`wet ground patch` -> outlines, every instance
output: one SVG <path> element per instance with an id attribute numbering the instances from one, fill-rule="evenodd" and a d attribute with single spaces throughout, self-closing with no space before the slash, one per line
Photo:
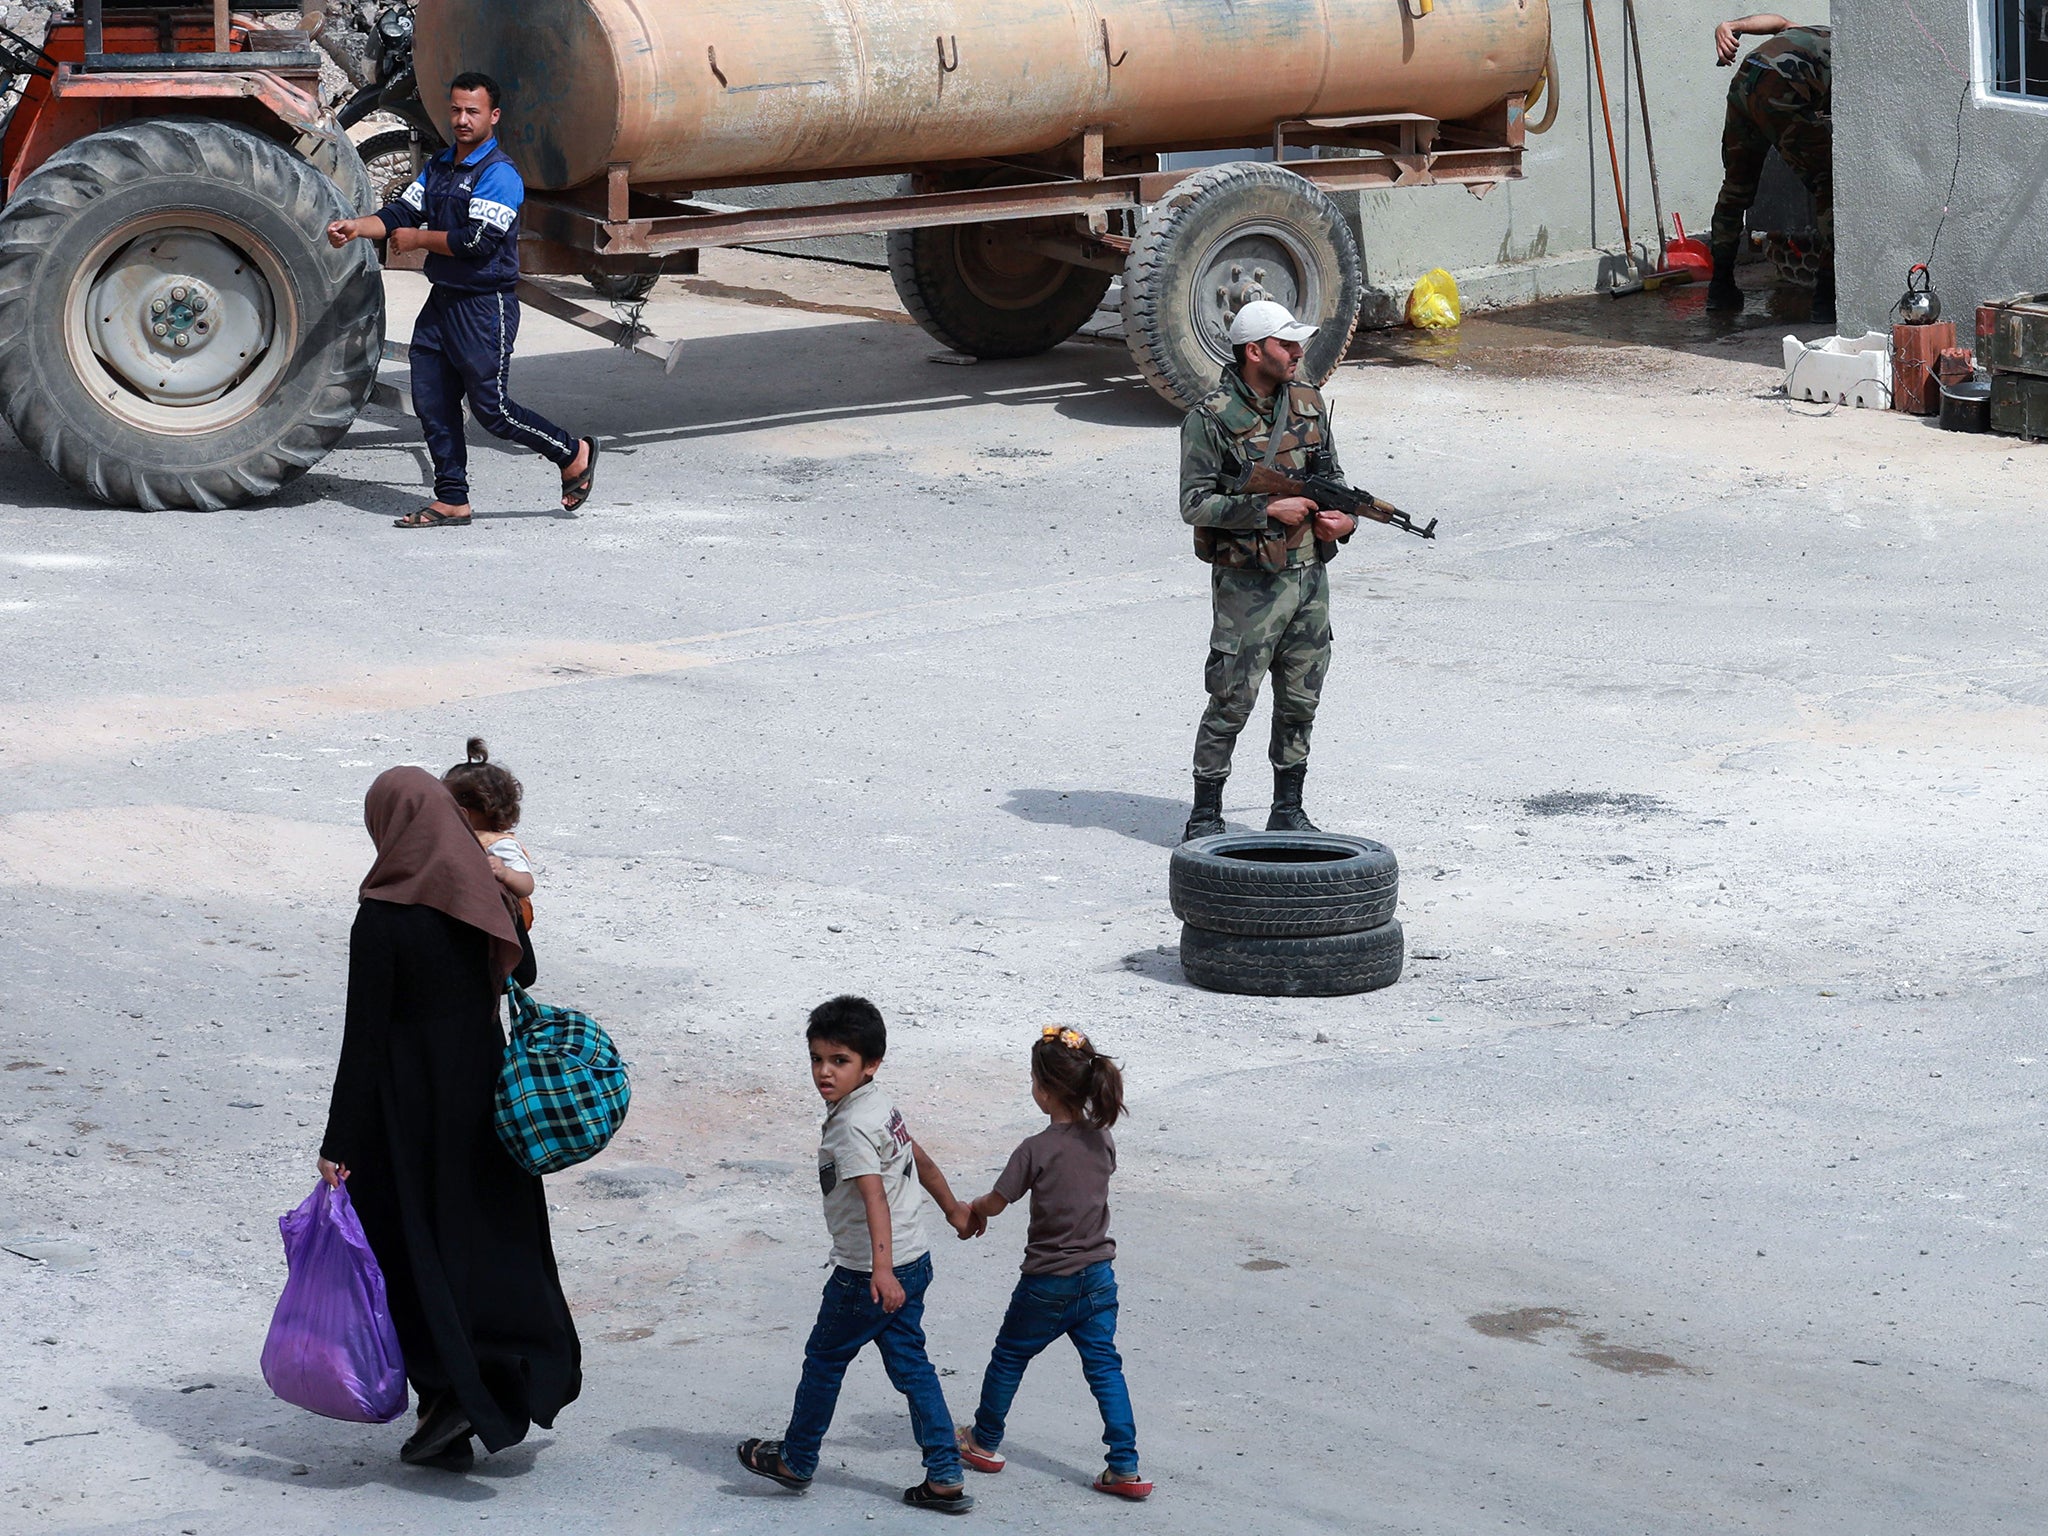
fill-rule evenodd
<path id="1" fill-rule="evenodd" d="M 1573 1355 L 1605 1370 L 1639 1376 L 1675 1374 L 1706 1375 L 1705 1371 L 1687 1364 L 1668 1353 L 1613 1343 L 1604 1332 L 1578 1326 L 1579 1314 L 1558 1307 L 1527 1307 L 1499 1312 L 1476 1314 L 1466 1319 L 1469 1327 L 1485 1336 L 1531 1344 L 1542 1344 L 1547 1333 L 1558 1331 L 1570 1334 L 1576 1342 Z"/>
<path id="2" fill-rule="evenodd" d="M 1630 792 L 1559 790 L 1528 796 L 1520 804 L 1527 814 L 1540 817 L 1607 815 L 1646 817 L 1670 813 L 1672 807 L 1658 796 Z"/>

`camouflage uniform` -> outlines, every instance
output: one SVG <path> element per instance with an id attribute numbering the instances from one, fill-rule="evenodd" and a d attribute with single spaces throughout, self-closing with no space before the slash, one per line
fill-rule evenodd
<path id="1" fill-rule="evenodd" d="M 1213 624 L 1205 680 L 1209 701 L 1198 730 L 1193 767 L 1196 780 L 1219 782 L 1228 777 L 1235 740 L 1247 722 L 1267 673 L 1273 678 L 1272 764 L 1278 769 L 1304 764 L 1333 641 L 1325 566 L 1338 546 L 1315 540 L 1308 522 L 1291 531 L 1267 520 L 1265 495 L 1234 495 L 1226 489 L 1235 471 L 1264 459 L 1273 427 L 1275 400 L 1255 396 L 1234 366 L 1183 421 L 1180 514 L 1195 530 L 1196 554 L 1212 565 Z M 1281 470 L 1300 470 L 1313 451 L 1327 448 L 1329 473 L 1339 476 L 1326 403 L 1312 386 L 1289 385 L 1289 426 L 1272 465 Z"/>
<path id="2" fill-rule="evenodd" d="M 1755 200 L 1768 151 L 1774 146 L 1814 198 L 1818 247 L 1825 256 L 1833 252 L 1831 74 L 1831 28 L 1791 28 L 1766 40 L 1739 65 L 1730 86 L 1722 146 L 1724 180 L 1712 219 L 1709 242 L 1716 249 L 1736 247 L 1742 235 L 1744 216 Z"/>

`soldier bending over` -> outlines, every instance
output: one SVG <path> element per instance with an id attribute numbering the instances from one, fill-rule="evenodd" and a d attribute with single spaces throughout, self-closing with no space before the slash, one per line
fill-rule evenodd
<path id="1" fill-rule="evenodd" d="M 1715 33 L 1717 56 L 1722 67 L 1733 63 L 1745 34 L 1769 37 L 1740 65 L 1730 85 L 1722 145 L 1724 180 L 1713 215 L 1709 241 L 1713 267 L 1705 308 L 1718 311 L 1741 310 L 1744 298 L 1734 279 L 1735 263 L 1746 211 L 1754 204 L 1763 167 L 1773 146 L 1813 196 L 1821 269 L 1816 283 L 1811 318 L 1830 323 L 1836 319 L 1832 190 L 1831 28 L 1795 26 L 1780 14 L 1756 14 L 1718 25 Z"/>
<path id="2" fill-rule="evenodd" d="M 1231 487 L 1244 468 L 1261 462 L 1293 473 L 1322 451 L 1328 473 L 1340 479 L 1325 401 L 1314 387 L 1295 381 L 1304 341 L 1316 332 L 1275 302 L 1260 299 L 1242 307 L 1228 331 L 1236 355 L 1217 387 L 1190 412 L 1182 426 L 1181 515 L 1195 530 L 1196 554 L 1212 567 L 1213 628 L 1205 677 L 1209 699 L 1197 735 L 1193 764 L 1194 806 L 1183 839 L 1223 833 L 1221 798 L 1235 744 L 1269 671 L 1273 679 L 1271 753 L 1276 785 L 1267 830 L 1316 831 L 1301 805 L 1311 732 L 1332 643 L 1325 565 L 1356 525 L 1345 513 L 1319 510 L 1309 498 L 1235 494 Z"/>

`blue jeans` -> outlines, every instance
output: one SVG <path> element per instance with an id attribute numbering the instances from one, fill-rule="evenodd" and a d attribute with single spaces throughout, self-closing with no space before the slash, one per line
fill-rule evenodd
<path id="1" fill-rule="evenodd" d="M 831 1422 L 846 1368 L 866 1344 L 876 1344 L 891 1382 L 908 1400 L 914 1435 L 920 1446 L 928 1480 L 941 1487 L 960 1484 L 963 1474 L 952 1420 L 936 1371 L 927 1357 L 922 1321 L 925 1295 L 933 1276 L 928 1253 L 892 1271 L 905 1292 L 904 1306 L 889 1314 L 870 1295 L 870 1274 L 836 1266 L 824 1288 L 818 1319 L 807 1341 L 804 1366 L 781 1451 L 790 1472 L 807 1478 L 815 1474 L 823 1438 Z"/>
<path id="2" fill-rule="evenodd" d="M 1133 1410 L 1114 1340 L 1118 1306 L 1117 1287 L 1111 1263 L 1103 1260 L 1069 1276 L 1023 1274 L 1016 1286 L 986 1370 L 972 1435 L 982 1448 L 997 1451 L 1003 1439 L 1007 1414 L 1030 1361 L 1062 1335 L 1072 1338 L 1103 1419 L 1107 1469 L 1120 1476 L 1136 1475 L 1139 1466 Z"/>

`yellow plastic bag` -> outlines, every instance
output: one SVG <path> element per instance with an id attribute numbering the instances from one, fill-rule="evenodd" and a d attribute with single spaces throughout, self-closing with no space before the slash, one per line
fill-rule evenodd
<path id="1" fill-rule="evenodd" d="M 1415 285 L 1407 301 L 1406 320 L 1411 326 L 1424 329 L 1444 329 L 1459 326 L 1462 316 L 1461 300 L 1455 280 L 1448 271 L 1438 268 L 1427 272 Z"/>

